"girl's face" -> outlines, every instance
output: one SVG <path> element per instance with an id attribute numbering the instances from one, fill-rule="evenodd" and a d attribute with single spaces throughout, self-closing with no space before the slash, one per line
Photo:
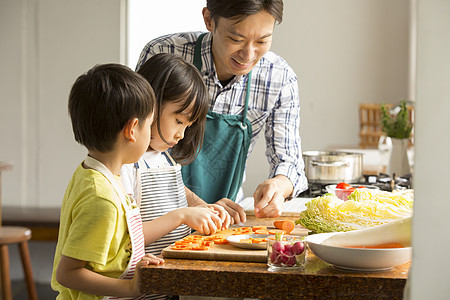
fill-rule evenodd
<path id="1" fill-rule="evenodd" d="M 164 140 L 161 137 L 159 133 L 157 123 L 152 126 L 151 133 L 150 148 L 156 151 L 163 152 L 175 146 L 180 140 L 184 138 L 184 134 L 187 127 L 191 126 L 193 122 L 189 121 L 191 108 L 190 106 L 184 111 L 180 113 L 177 112 L 181 107 L 182 103 L 169 102 L 162 107 L 162 109 L 159 120 L 160 124 L 160 130 Z"/>

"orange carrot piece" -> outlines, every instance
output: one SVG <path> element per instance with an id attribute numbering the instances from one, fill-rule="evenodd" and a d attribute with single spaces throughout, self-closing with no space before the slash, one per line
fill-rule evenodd
<path id="1" fill-rule="evenodd" d="M 219 239 L 215 239 L 214 242 L 216 244 L 222 245 L 224 244 L 228 244 L 229 242 L 224 238 L 217 238 Z"/>
<path id="2" fill-rule="evenodd" d="M 198 246 L 194 246 L 193 245 L 192 250 L 209 250 L 209 247 L 205 246 L 197 245 Z"/>
<path id="3" fill-rule="evenodd" d="M 202 245 L 207 247 L 211 247 L 214 243 L 214 241 L 203 241 Z"/>
<path id="4" fill-rule="evenodd" d="M 257 230 L 253 233 L 258 234 L 269 234 L 269 230 L 265 229 L 260 229 L 258 230 Z"/>
<path id="5" fill-rule="evenodd" d="M 250 239 L 242 239 L 241 238 L 240 243 L 247 243 L 251 244 L 252 242 L 252 240 Z"/>
<path id="6" fill-rule="evenodd" d="M 253 232 L 256 232 L 258 230 L 267 229 L 267 226 L 253 226 L 252 229 Z"/>
<path id="7" fill-rule="evenodd" d="M 277 220 L 275 221 L 274 222 L 274 226 L 278 229 L 284 230 L 287 234 L 289 234 L 294 230 L 295 224 L 293 221 L 289 220 Z"/>

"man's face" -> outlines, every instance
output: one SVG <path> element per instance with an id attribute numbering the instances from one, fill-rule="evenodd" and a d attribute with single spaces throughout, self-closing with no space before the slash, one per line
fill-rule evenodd
<path id="1" fill-rule="evenodd" d="M 206 27 L 213 34 L 212 47 L 213 56 L 216 69 L 219 80 L 223 81 L 231 79 L 234 75 L 244 75 L 249 73 L 253 67 L 261 58 L 270 49 L 275 22 L 275 18 L 265 11 L 247 17 L 238 23 L 234 20 L 220 18 L 216 24 L 210 17 L 209 11 L 205 8 L 203 11 Z"/>

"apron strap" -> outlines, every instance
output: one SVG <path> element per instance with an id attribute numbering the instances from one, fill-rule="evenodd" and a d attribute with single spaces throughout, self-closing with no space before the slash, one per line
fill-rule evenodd
<path id="1" fill-rule="evenodd" d="M 163 154 L 161 155 L 164 155 L 171 166 L 175 166 L 176 164 L 176 163 L 173 158 L 169 155 L 167 151 L 165 151 L 161 153 Z"/>
<path id="2" fill-rule="evenodd" d="M 202 65 L 201 54 L 201 47 L 202 41 L 206 33 L 204 33 L 200 35 L 196 41 L 196 43 L 194 53 L 194 59 L 193 63 L 196 68 L 201 72 Z"/>

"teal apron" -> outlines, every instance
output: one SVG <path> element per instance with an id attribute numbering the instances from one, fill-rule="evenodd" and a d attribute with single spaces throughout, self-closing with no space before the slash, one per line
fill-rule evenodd
<path id="1" fill-rule="evenodd" d="M 246 118 L 251 81 L 251 70 L 247 77 L 245 104 L 243 115 L 231 115 L 219 114 L 209 110 L 207 116 L 205 133 L 202 147 L 200 153 L 192 163 L 183 167 L 182 170 L 183 180 L 186 186 L 202 199 L 208 203 L 214 203 L 222 198 L 228 198 L 235 201 L 238 192 L 242 184 L 248 150 L 251 142 L 252 132 L 251 122 Z M 197 39 L 194 55 L 194 64 L 200 72 L 202 65 L 201 56 L 201 44 L 204 34 Z"/>

